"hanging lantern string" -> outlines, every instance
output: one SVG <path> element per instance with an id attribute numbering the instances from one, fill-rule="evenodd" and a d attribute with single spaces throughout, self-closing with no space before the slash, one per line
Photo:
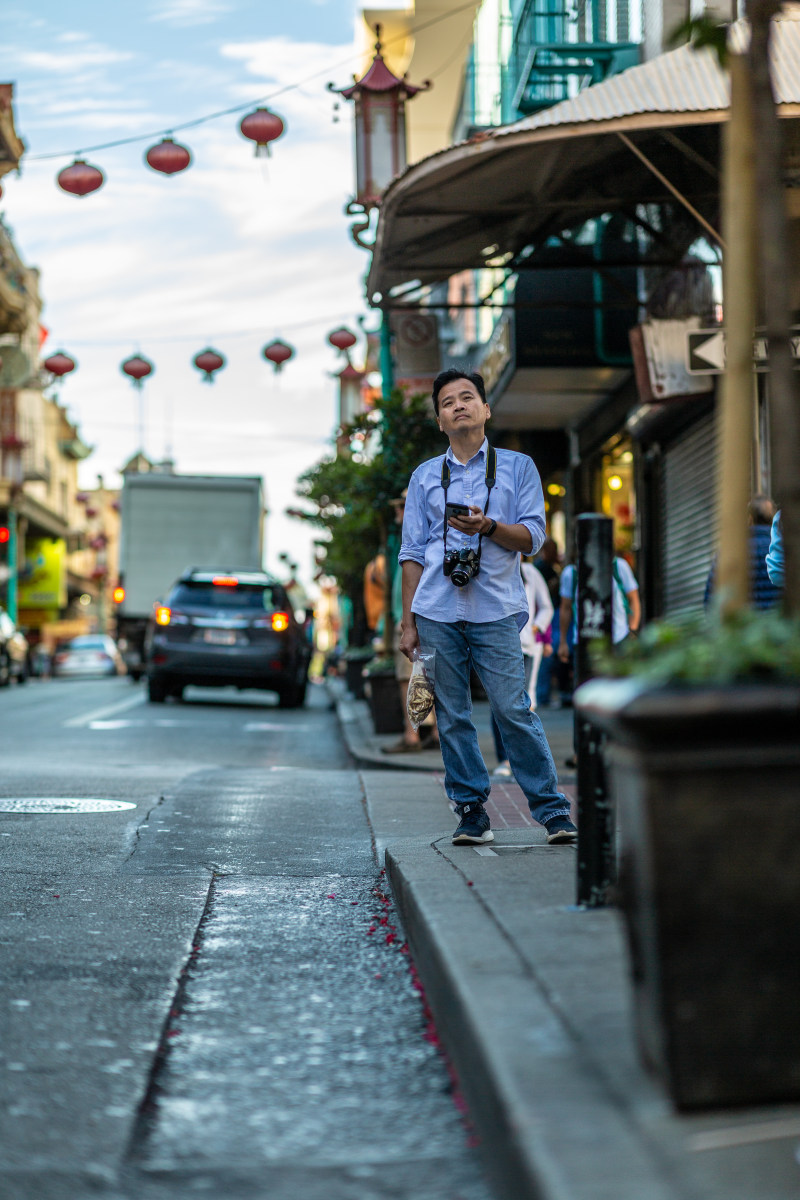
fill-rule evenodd
<path id="1" fill-rule="evenodd" d="M 288 84 L 263 97 L 208 114 L 189 121 L 144 134 L 136 135 L 74 150 L 27 155 L 25 161 L 40 161 L 68 157 L 80 157 L 85 154 L 137 143 L 159 137 L 169 136 L 174 132 L 190 129 L 212 121 L 244 111 L 256 105 L 266 104 L 290 91 L 297 90 L 323 76 L 329 76 L 353 63 L 355 59 L 351 56 L 336 65 L 328 66 L 296 82 Z M 400 42 L 467 9 L 474 8 L 473 0 L 418 25 L 412 25 L 408 31 L 381 42 L 382 49 L 396 42 Z"/>

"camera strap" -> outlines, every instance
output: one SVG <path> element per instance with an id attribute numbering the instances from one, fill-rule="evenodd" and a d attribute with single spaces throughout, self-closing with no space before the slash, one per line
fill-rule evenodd
<path id="1" fill-rule="evenodd" d="M 487 515 L 491 492 L 496 483 L 497 465 L 497 455 L 494 446 L 488 446 L 486 460 L 485 481 L 487 489 L 487 498 L 483 515 Z M 444 491 L 445 507 L 447 502 L 447 491 L 451 481 L 449 465 L 445 454 L 443 458 L 441 472 L 441 485 Z M 444 553 L 447 554 L 447 536 L 448 522 L 445 510 L 444 517 Z M 480 557 L 482 545 L 482 533 L 479 533 L 478 556 Z"/>

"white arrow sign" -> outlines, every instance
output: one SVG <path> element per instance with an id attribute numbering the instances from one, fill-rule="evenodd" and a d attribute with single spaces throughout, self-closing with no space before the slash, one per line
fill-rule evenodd
<path id="1" fill-rule="evenodd" d="M 725 367 L 725 332 L 721 330 L 713 334 L 708 340 L 692 346 L 692 354 L 720 371 Z"/>

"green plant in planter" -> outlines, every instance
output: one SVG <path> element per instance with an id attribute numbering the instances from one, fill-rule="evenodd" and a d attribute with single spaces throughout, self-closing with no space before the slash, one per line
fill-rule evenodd
<path id="1" fill-rule="evenodd" d="M 763 683 L 800 680 L 800 618 L 786 616 L 775 610 L 742 609 L 723 618 L 716 610 L 681 624 L 659 621 L 647 625 L 638 639 L 629 639 L 615 654 L 604 648 L 592 657 L 597 674 L 613 677 L 634 677 L 651 686 L 666 685 L 723 686 L 738 683 Z"/>
<path id="2" fill-rule="evenodd" d="M 345 652 L 344 656 L 345 660 L 354 662 L 361 661 L 367 662 L 375 657 L 375 649 L 370 645 L 349 648 Z"/>
<path id="3" fill-rule="evenodd" d="M 394 658 L 384 656 L 371 659 L 364 668 L 363 672 L 364 676 L 368 677 L 374 675 L 384 675 L 389 674 L 394 676 L 395 672 Z"/>

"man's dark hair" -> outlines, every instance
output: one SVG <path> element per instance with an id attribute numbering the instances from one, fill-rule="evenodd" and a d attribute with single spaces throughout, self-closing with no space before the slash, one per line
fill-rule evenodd
<path id="1" fill-rule="evenodd" d="M 776 509 L 774 502 L 767 495 L 760 494 L 752 497 L 748 507 L 749 515 L 753 525 L 771 525 Z"/>
<path id="2" fill-rule="evenodd" d="M 451 367 L 441 372 L 435 379 L 433 383 L 432 396 L 434 410 L 437 418 L 439 414 L 439 395 L 443 387 L 458 379 L 465 379 L 474 385 L 484 403 L 486 403 L 486 396 L 484 378 L 478 373 Z"/>

